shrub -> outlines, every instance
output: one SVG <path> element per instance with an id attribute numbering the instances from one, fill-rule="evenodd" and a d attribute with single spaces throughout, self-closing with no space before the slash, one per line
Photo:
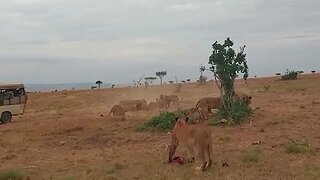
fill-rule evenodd
<path id="1" fill-rule="evenodd" d="M 240 101 L 235 101 L 232 105 L 232 107 L 230 111 L 228 111 L 223 105 L 220 110 L 219 112 L 218 110 L 218 115 L 220 118 L 224 118 L 230 120 L 234 123 L 239 123 L 241 122 L 251 115 L 252 109 L 250 106 Z"/>
<path id="2" fill-rule="evenodd" d="M 286 148 L 286 152 L 290 154 L 291 153 L 297 154 L 302 153 L 302 154 L 310 152 L 312 152 L 312 151 L 309 146 L 305 145 L 302 145 L 291 143 L 287 145 Z"/>
<path id="3" fill-rule="evenodd" d="M 299 71 L 291 71 L 287 70 L 283 76 L 281 76 L 281 80 L 293 80 L 297 79 L 297 77 L 299 73 Z"/>
<path id="4" fill-rule="evenodd" d="M 242 157 L 242 161 L 245 162 L 255 163 L 259 161 L 259 158 L 261 154 L 262 150 L 260 148 L 256 147 L 257 148 L 253 148 L 244 153 Z"/>
<path id="5" fill-rule="evenodd" d="M 10 169 L 8 170 L 1 170 L 0 173 L 0 180 L 22 180 L 23 178 L 23 174 L 20 170 Z"/>
<path id="6" fill-rule="evenodd" d="M 163 112 L 158 115 L 152 118 L 148 121 L 143 124 L 144 125 L 139 126 L 137 130 L 140 131 L 154 131 L 167 132 L 170 130 L 174 127 L 176 121 L 175 118 L 180 115 L 180 112 L 175 112 L 177 113 L 171 112 Z"/>

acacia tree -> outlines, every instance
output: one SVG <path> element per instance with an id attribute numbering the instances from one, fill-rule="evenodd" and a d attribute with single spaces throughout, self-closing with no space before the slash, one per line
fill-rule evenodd
<path id="1" fill-rule="evenodd" d="M 101 85 L 102 84 L 104 83 L 100 80 L 98 80 L 98 82 L 97 80 L 95 84 L 97 84 L 99 89 L 100 89 Z"/>
<path id="2" fill-rule="evenodd" d="M 222 107 L 225 112 L 224 117 L 234 121 L 233 114 L 236 111 L 234 93 L 234 82 L 236 77 L 238 73 L 242 73 L 248 77 L 248 68 L 246 59 L 246 55 L 244 52 L 245 46 L 240 47 L 240 50 L 237 54 L 232 47 L 235 44 L 228 37 L 222 45 L 216 41 L 212 46 L 213 50 L 209 58 L 210 69 L 214 74 L 215 80 L 220 90 L 221 94 L 223 98 L 223 107 Z"/>
<path id="3" fill-rule="evenodd" d="M 156 75 L 157 76 L 158 76 L 160 80 L 160 84 L 162 85 L 162 81 L 163 77 L 167 75 L 167 71 L 159 71 L 155 73 Z"/>
<path id="4" fill-rule="evenodd" d="M 154 77 L 145 77 L 145 80 L 151 83 L 151 85 L 153 85 L 153 81 L 158 78 Z"/>

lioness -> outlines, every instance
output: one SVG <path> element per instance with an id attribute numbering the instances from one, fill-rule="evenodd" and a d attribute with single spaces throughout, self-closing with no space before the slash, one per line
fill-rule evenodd
<path id="1" fill-rule="evenodd" d="M 221 98 L 219 97 L 203 97 L 205 98 L 201 98 L 197 103 L 195 108 L 197 109 L 201 109 L 201 113 L 203 114 L 205 119 L 207 119 L 209 114 L 210 112 L 211 114 L 211 109 L 220 109 L 221 105 L 222 105 Z"/>
<path id="2" fill-rule="evenodd" d="M 185 123 L 188 121 L 188 117 L 176 118 L 176 123 L 172 131 L 171 138 L 171 143 L 169 146 L 169 157 L 168 162 L 170 163 L 175 153 L 177 146 L 181 145 L 187 148 L 191 161 L 195 160 L 198 164 L 200 161 L 200 166 L 195 169 L 204 171 L 212 165 L 212 156 L 213 158 L 212 148 L 211 131 L 209 127 L 205 125 L 195 124 L 193 125 Z"/>
<path id="3" fill-rule="evenodd" d="M 155 102 L 150 102 L 148 105 L 148 111 L 151 110 L 158 108 L 159 108 L 159 103 Z"/>
<path id="4" fill-rule="evenodd" d="M 252 104 L 251 103 L 252 97 L 247 95 L 247 94 L 242 93 L 238 92 L 234 92 L 234 98 L 239 101 L 241 101 L 248 105 Z"/>
<path id="5" fill-rule="evenodd" d="M 201 111 L 200 110 L 193 107 L 193 108 L 182 110 L 182 111 L 184 114 L 192 119 L 192 123 L 198 123 L 203 122 L 201 121 L 205 119 L 205 117 Z"/>
<path id="6" fill-rule="evenodd" d="M 125 116 L 125 112 L 124 108 L 120 105 L 115 105 L 111 108 L 110 112 L 107 117 L 109 117 L 112 112 L 113 114 L 113 116 L 121 116 L 123 119 Z"/>
<path id="7" fill-rule="evenodd" d="M 126 111 L 131 111 L 129 110 L 137 111 L 142 110 L 144 106 L 145 105 L 147 104 L 146 100 L 142 99 L 143 100 L 124 100 L 119 102 L 120 105 L 124 107 Z"/>
<path id="8" fill-rule="evenodd" d="M 158 104 L 159 108 L 167 108 L 165 109 L 169 108 L 170 102 L 166 99 L 156 99 L 156 103 Z"/>
<path id="9" fill-rule="evenodd" d="M 169 95 L 169 96 L 161 94 L 160 97 L 160 99 L 163 99 L 169 102 L 170 104 L 172 101 L 172 104 L 179 104 L 179 99 L 177 95 Z"/>

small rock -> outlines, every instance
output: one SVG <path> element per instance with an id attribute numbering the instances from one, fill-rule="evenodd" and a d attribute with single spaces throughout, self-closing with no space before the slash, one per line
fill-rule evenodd
<path id="1" fill-rule="evenodd" d="M 222 167 L 229 167 L 229 164 L 225 162 L 222 164 Z"/>
<path id="2" fill-rule="evenodd" d="M 227 123 L 229 121 L 225 119 L 221 119 L 220 122 L 221 123 Z"/>
<path id="3" fill-rule="evenodd" d="M 64 141 L 60 141 L 59 144 L 61 146 L 65 145 L 67 143 Z"/>

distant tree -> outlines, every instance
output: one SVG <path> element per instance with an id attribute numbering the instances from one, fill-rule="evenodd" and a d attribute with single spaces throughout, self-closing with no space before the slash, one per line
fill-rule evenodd
<path id="1" fill-rule="evenodd" d="M 185 80 L 189 83 L 190 83 L 191 79 L 189 79 Z"/>
<path id="2" fill-rule="evenodd" d="M 142 82 L 142 80 L 145 75 L 141 75 L 143 76 L 140 76 L 139 80 L 137 82 L 134 78 L 133 81 L 134 86 L 136 86 L 137 87 L 142 85 L 141 80 Z"/>
<path id="3" fill-rule="evenodd" d="M 305 72 L 303 71 L 299 71 L 299 74 L 303 74 Z"/>
<path id="4" fill-rule="evenodd" d="M 151 85 L 153 85 L 153 81 L 158 78 L 154 77 L 145 77 L 145 80 L 149 82 L 150 82 Z"/>
<path id="5" fill-rule="evenodd" d="M 282 75 L 281 80 L 293 80 L 297 79 L 297 77 L 299 73 L 299 71 L 295 71 L 293 70 L 291 71 L 287 69 L 287 70 L 283 76 Z"/>
<path id="6" fill-rule="evenodd" d="M 257 75 L 253 76 L 256 78 L 257 78 Z"/>
<path id="7" fill-rule="evenodd" d="M 201 75 L 199 79 L 200 85 L 202 84 L 206 84 L 207 78 L 206 76 Z"/>
<path id="8" fill-rule="evenodd" d="M 315 73 L 317 72 L 314 70 L 310 72 Z"/>
<path id="9" fill-rule="evenodd" d="M 203 73 L 206 69 L 206 67 L 205 66 L 201 64 L 200 67 L 200 71 L 202 77 Z"/>
<path id="10" fill-rule="evenodd" d="M 112 84 L 111 88 L 114 88 L 115 86 L 116 85 Z"/>
<path id="11" fill-rule="evenodd" d="M 155 73 L 157 77 L 158 76 L 160 79 L 160 84 L 162 85 L 163 84 L 162 81 L 163 77 L 167 75 L 167 71 L 159 71 Z"/>
<path id="12" fill-rule="evenodd" d="M 205 71 L 206 70 L 207 70 L 205 66 L 201 64 L 199 69 L 200 71 L 200 75 L 199 79 L 200 85 L 203 84 L 205 84 L 207 79 L 207 77 L 203 76 L 203 74 Z"/>
<path id="13" fill-rule="evenodd" d="M 276 73 L 276 76 L 280 76 L 282 74 L 280 73 Z"/>
<path id="14" fill-rule="evenodd" d="M 173 81 L 169 81 L 170 84 L 173 84 L 175 82 Z"/>
<path id="15" fill-rule="evenodd" d="M 102 84 L 104 83 L 100 80 L 98 80 L 98 82 L 97 80 L 95 84 L 97 84 L 99 89 L 100 89 L 101 85 Z"/>
<path id="16" fill-rule="evenodd" d="M 180 82 L 185 83 L 187 82 L 183 80 Z"/>
<path id="17" fill-rule="evenodd" d="M 243 76 L 243 78 L 245 82 L 246 85 L 247 83 L 248 73 L 245 73 Z"/>

